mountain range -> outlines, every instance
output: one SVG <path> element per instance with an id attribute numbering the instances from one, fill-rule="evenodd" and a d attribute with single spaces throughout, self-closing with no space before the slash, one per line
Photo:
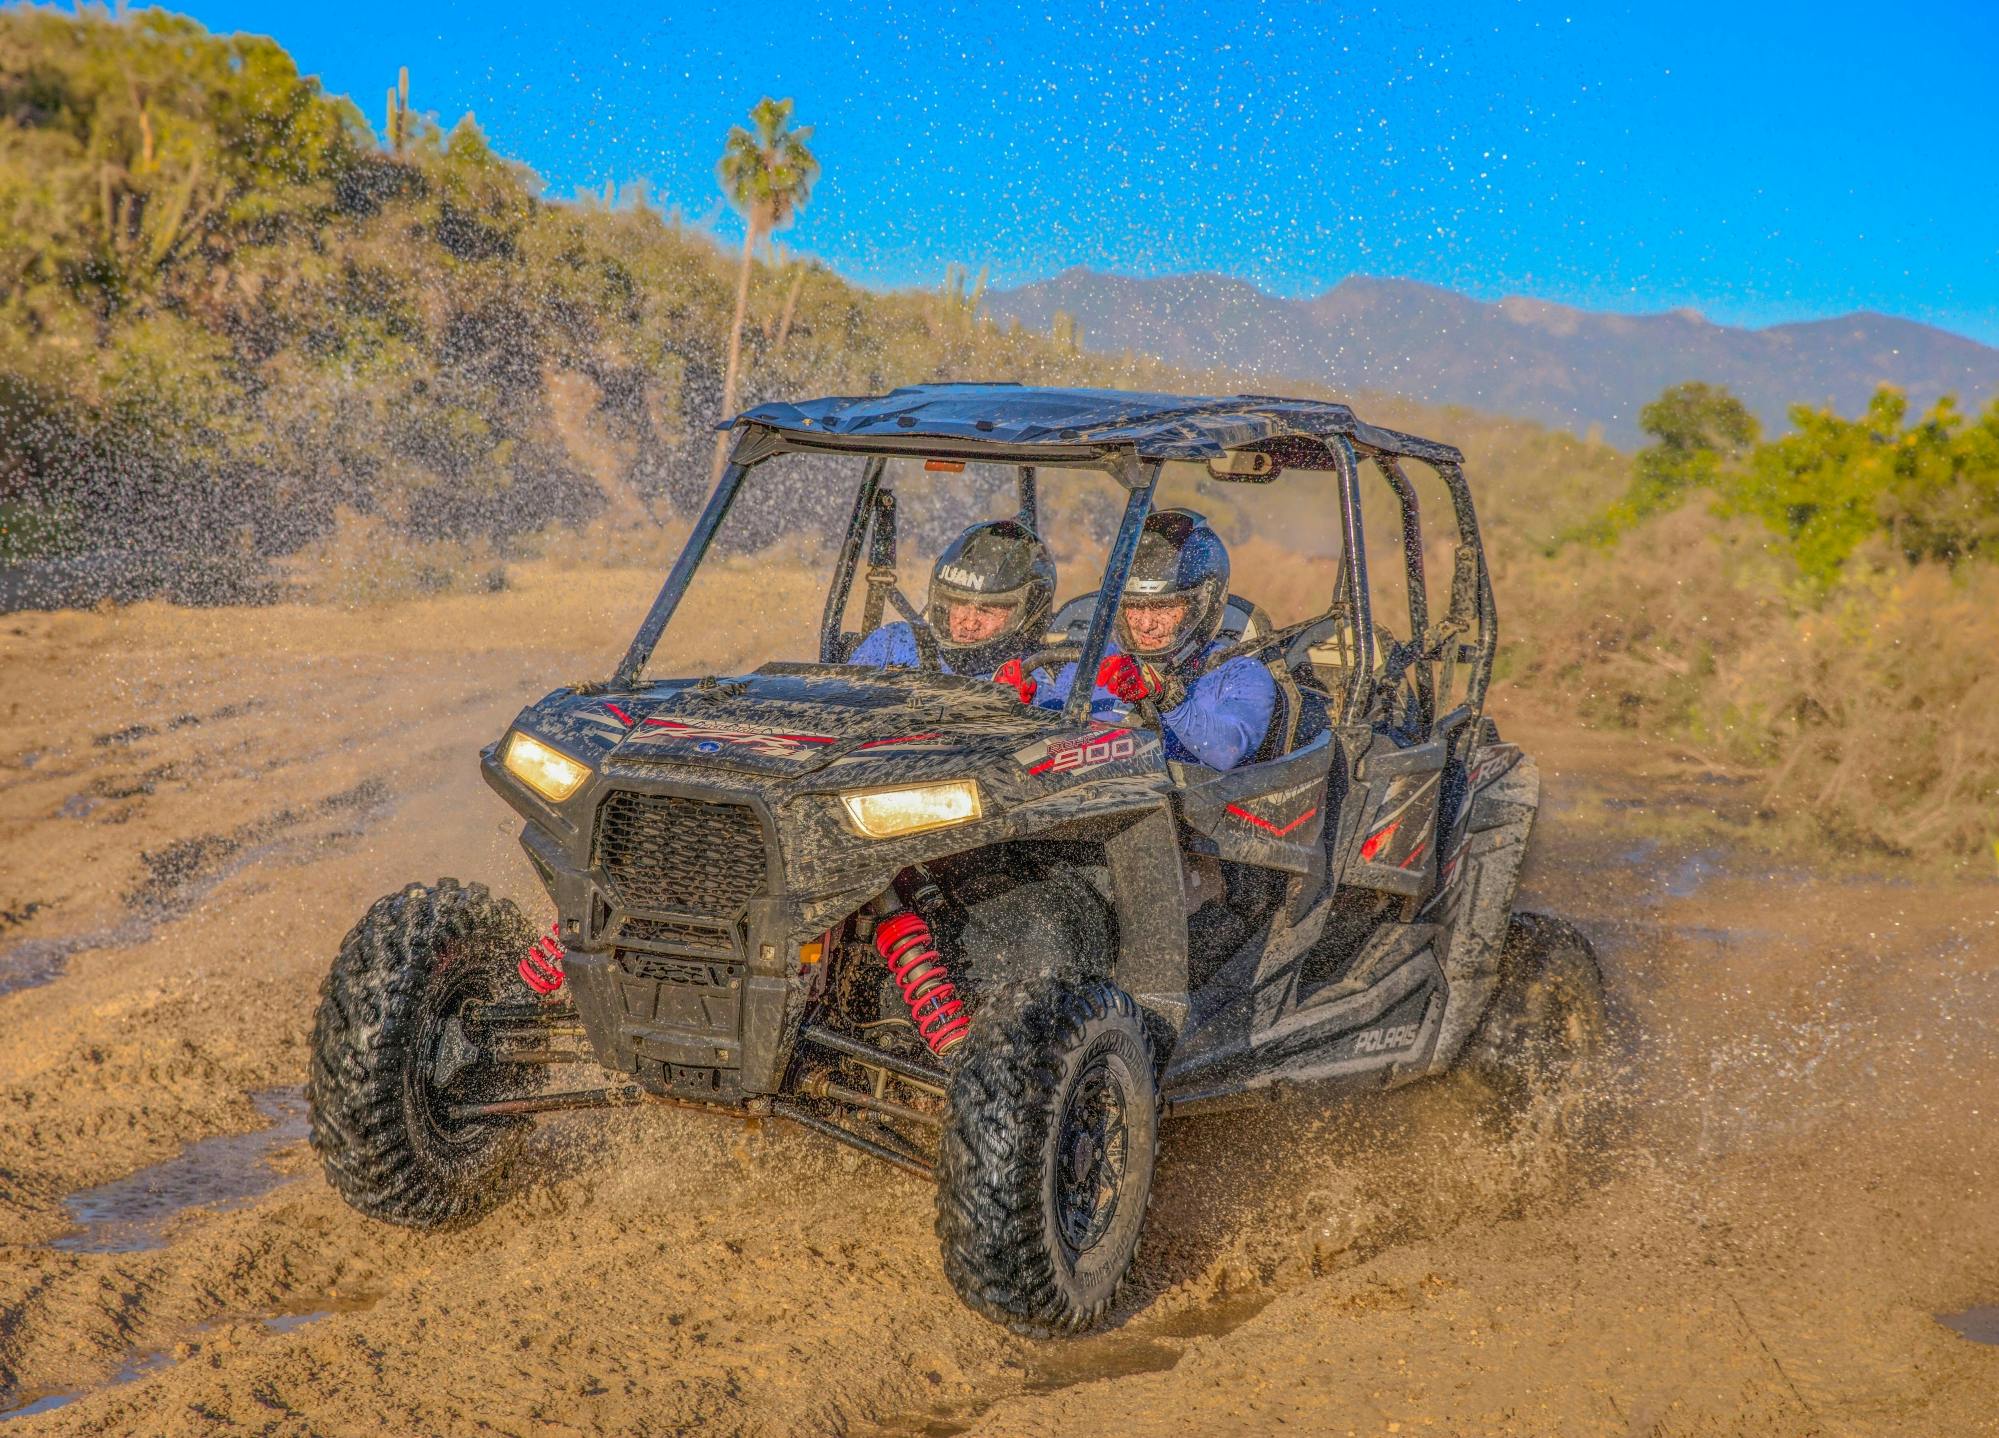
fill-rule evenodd
<path id="1" fill-rule="evenodd" d="M 1354 276 L 1313 298 L 1288 299 L 1212 272 L 1142 280 L 1078 267 L 1044 281 L 986 294 L 988 312 L 1045 332 L 1059 310 L 1076 318 L 1088 349 L 1142 353 L 1189 368 L 1304 380 L 1351 392 L 1371 391 L 1525 417 L 1627 446 L 1639 444 L 1638 410 L 1667 386 L 1692 379 L 1727 385 L 1776 433 L 1788 428 L 1787 408 L 1800 402 L 1856 414 L 1879 383 L 1895 384 L 1919 407 L 1952 392 L 1968 410 L 1999 393 L 1999 350 L 1919 322 L 1868 312 L 1757 329 L 1720 326 L 1689 310 L 1639 315 L 1601 313 L 1521 297 L 1489 302 L 1415 281 Z"/>

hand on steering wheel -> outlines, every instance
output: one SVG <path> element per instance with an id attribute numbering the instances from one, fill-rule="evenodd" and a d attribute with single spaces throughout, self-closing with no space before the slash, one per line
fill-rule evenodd
<path id="1" fill-rule="evenodd" d="M 1080 643 L 1067 642 L 1048 646 L 1019 660 L 1023 674 L 1031 675 L 1040 669 L 1059 675 L 1062 666 L 1080 662 L 1083 647 Z M 1154 699 L 1143 697 L 1129 701 L 1120 696 L 1120 702 L 1129 703 L 1145 725 L 1163 732 L 1163 723 Z M 1123 656 L 1109 656 L 1099 666 L 1098 675 L 1091 677 L 1099 684 L 1106 665 Z M 1168 680 L 1166 684 L 1170 687 L 1178 682 Z"/>
<path id="2" fill-rule="evenodd" d="M 1127 704 L 1156 699 L 1163 688 L 1163 680 L 1156 670 L 1127 654 L 1108 655 L 1099 663 L 1094 682 Z"/>
<path id="3" fill-rule="evenodd" d="M 1173 709 L 1185 698 L 1185 686 L 1180 680 L 1131 655 L 1119 654 L 1107 657 L 1099 664 L 1095 682 L 1127 705 Z"/>

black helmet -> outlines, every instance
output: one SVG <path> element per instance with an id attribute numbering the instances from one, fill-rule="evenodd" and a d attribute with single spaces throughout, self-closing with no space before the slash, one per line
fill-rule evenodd
<path id="1" fill-rule="evenodd" d="M 1035 649 L 1046 634 L 1055 586 L 1055 566 L 1046 547 L 1031 529 L 1013 519 L 984 522 L 968 528 L 941 553 L 931 578 L 925 617 L 935 636 L 942 658 L 954 671 L 964 674 L 988 672 Z M 970 645 L 953 643 L 949 621 L 951 607 L 964 604 L 1005 607 L 1010 611 L 1000 631 Z"/>
<path id="2" fill-rule="evenodd" d="M 1188 663 L 1203 653 L 1219 632 L 1224 617 L 1231 569 L 1226 548 L 1202 516 L 1187 509 L 1158 510 L 1146 518 L 1121 599 L 1116 624 L 1117 641 L 1125 651 L 1173 670 Z M 1183 601 L 1187 611 L 1165 643 L 1141 649 L 1125 618 L 1132 607 Z"/>

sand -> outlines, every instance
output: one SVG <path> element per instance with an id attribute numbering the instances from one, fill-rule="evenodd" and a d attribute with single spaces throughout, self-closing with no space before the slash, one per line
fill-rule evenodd
<path id="1" fill-rule="evenodd" d="M 928 1186 L 778 1123 L 755 1126 L 662 1109 L 566 1116 L 539 1129 L 521 1193 L 470 1231 L 421 1237 L 367 1222 L 333 1196 L 293 1126 L 224 1153 L 260 1176 L 219 1203 L 182 1207 L 122 1251 L 92 1251 L 64 1199 L 174 1159 L 191 1143 L 259 1131 L 301 1079 L 318 981 L 340 937 L 373 897 L 412 879 L 475 878 L 547 916 L 509 814 L 477 777 L 476 756 L 525 701 L 558 682 L 609 671 L 657 580 L 634 570 L 577 577 L 526 567 L 508 592 L 360 608 L 179 609 L 162 605 L 0 619 L 0 1217 L 0 1408 L 38 1403 L 7 1434 L 1206 1434 L 1963 1434 L 1999 1432 L 1999 1349 L 1952 1332 L 1935 1315 L 1998 1302 L 1999 883 L 1756 850 L 1713 822 L 1751 804 L 1740 784 L 1677 753 L 1567 723 L 1557 700 L 1501 702 L 1501 723 L 1540 756 L 1548 799 L 1521 902 L 1576 920 L 1598 945 L 1618 1017 L 1614 1125 L 1595 1152 L 1492 1138 L 1466 1090 L 1446 1081 L 1346 1103 L 1302 1096 L 1244 1113 L 1169 1125 L 1144 1249 L 1112 1331 L 1068 1343 L 1019 1340 L 962 1309 L 938 1270 Z M 703 660 L 735 664 L 754 651 L 754 629 L 718 610 Z"/>

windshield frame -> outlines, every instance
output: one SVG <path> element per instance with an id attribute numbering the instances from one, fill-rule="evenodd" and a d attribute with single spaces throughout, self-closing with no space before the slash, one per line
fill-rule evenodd
<path id="1" fill-rule="evenodd" d="M 943 458 L 1017 466 L 1023 512 L 1036 503 L 1034 470 L 1042 466 L 1103 471 L 1127 490 L 1126 504 L 1097 592 L 1121 594 L 1165 461 L 1140 456 L 1133 445 L 1025 444 L 1021 445 L 970 442 L 936 436 L 805 436 L 750 423 L 742 425 L 726 466 L 610 683 L 615 688 L 633 690 L 752 468 L 785 453 L 851 454 L 864 459 L 862 478 L 821 623 L 821 663 L 827 660 L 826 626 L 835 625 L 856 576 L 873 494 L 889 458 Z M 1374 643 L 1360 515 L 1359 454 L 1345 435 L 1334 435 L 1326 442 L 1344 551 L 1343 584 L 1361 654 L 1372 654 Z M 1483 625 L 1475 655 L 1476 693 L 1482 696 L 1496 646 L 1489 581 L 1460 463 L 1433 464 L 1451 496 L 1461 530 L 1477 547 L 1477 610 Z M 1090 719 L 1094 674 L 1108 644 L 1117 606 L 1098 604 L 1077 662 L 1077 676 L 1061 713 L 1079 727 Z M 1361 712 L 1373 665 L 1360 664 L 1349 678 L 1348 712 Z"/>
<path id="2" fill-rule="evenodd" d="M 647 664 L 753 468 L 783 453 L 849 453 L 866 457 L 861 480 L 831 584 L 821 626 L 821 663 L 827 660 L 826 625 L 837 625 L 856 573 L 873 494 L 878 490 L 887 458 L 911 456 L 1018 465 L 1023 510 L 1034 504 L 1034 470 L 1055 460 L 1062 468 L 1101 470 L 1127 490 L 1126 504 L 1099 583 L 1099 593 L 1121 593 L 1162 466 L 1160 460 L 1140 460 L 1128 447 L 1041 445 L 1030 450 L 998 445 L 976 446 L 924 437 L 885 437 L 846 443 L 829 436 L 808 439 L 752 425 L 739 437 L 717 483 L 610 682 L 615 689 L 635 689 Z M 1116 606 L 1098 606 L 1078 660 L 1077 676 L 1062 712 L 1065 718 L 1080 725 L 1089 719 L 1093 684 L 1082 682 L 1082 675 L 1094 675 L 1110 636 Z"/>

